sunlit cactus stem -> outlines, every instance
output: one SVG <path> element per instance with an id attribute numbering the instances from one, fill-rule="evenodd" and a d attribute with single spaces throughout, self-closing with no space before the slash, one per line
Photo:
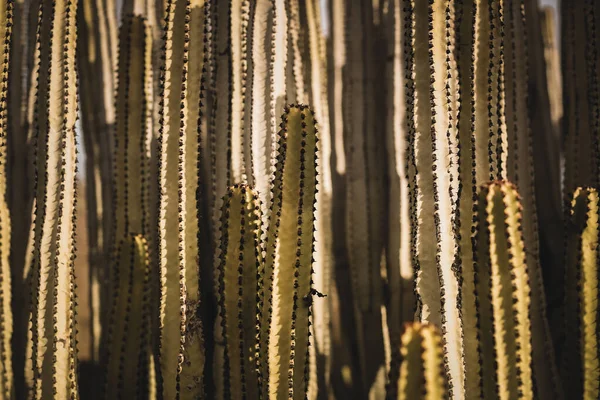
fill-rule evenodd
<path id="1" fill-rule="evenodd" d="M 490 399 L 533 399 L 531 326 L 529 274 L 521 225 L 522 209 L 517 191 L 512 184 L 501 181 L 496 181 L 482 187 L 477 204 L 475 289 L 477 304 L 478 332 L 478 344 L 481 370 L 480 377 L 481 398 Z"/>
<path id="2" fill-rule="evenodd" d="M 598 356 L 599 342 L 598 301 L 599 293 L 598 286 L 600 258 L 598 245 L 600 232 L 599 225 L 599 197 L 597 189 L 580 187 L 574 191 L 566 227 L 567 241 L 564 314 L 565 318 L 565 341 L 562 353 L 562 373 L 566 391 L 572 398 L 597 399 L 600 393 L 600 364 Z"/>
<path id="3" fill-rule="evenodd" d="M 388 394 L 388 399 L 407 400 L 441 400 L 449 398 L 448 393 L 443 358 L 442 339 L 438 330 L 434 325 L 415 323 L 405 324 L 404 332 L 401 338 L 400 348 L 394 351 L 389 379 Z"/>
<path id="4" fill-rule="evenodd" d="M 257 361 L 258 349 L 261 344 L 258 340 L 259 334 L 259 303 L 261 296 L 258 286 L 262 284 L 263 260 L 261 241 L 261 212 L 257 194 L 247 185 L 237 185 L 230 188 L 222 201 L 219 274 L 218 280 L 222 335 L 225 343 L 224 370 L 218 373 L 224 374 L 224 399 L 258 399 L 260 391 L 259 386 L 259 367 Z"/>
<path id="5" fill-rule="evenodd" d="M 107 343 L 108 350 L 105 377 L 104 398 L 108 400 L 117 398 L 130 399 L 146 398 L 149 388 L 149 379 L 150 321 L 149 307 L 150 303 L 149 264 L 148 243 L 142 235 L 133 234 L 120 241 L 112 285 L 117 289 L 110 314 Z"/>
<path id="6" fill-rule="evenodd" d="M 161 61 L 159 120 L 159 197 L 158 215 L 160 287 L 160 359 L 162 378 L 162 395 L 165 399 L 178 398 L 182 400 L 202 398 L 204 393 L 204 373 L 205 355 L 203 327 L 200 317 L 200 278 L 199 224 L 200 212 L 197 201 L 200 179 L 199 161 L 201 130 L 205 125 L 203 100 L 206 93 L 204 85 L 205 80 L 204 55 L 207 43 L 204 37 L 205 11 L 206 4 L 204 0 L 170 0 L 165 3 L 165 21 Z"/>
<path id="7" fill-rule="evenodd" d="M 11 307 L 11 271 L 9 262 L 11 233 L 11 221 L 8 207 L 6 170 L 7 160 L 7 147 L 6 138 L 9 127 L 8 122 L 7 102 L 9 70 L 9 59 L 12 30 L 13 8 L 13 0 L 0 3 L 0 37 L 3 49 L 0 61 L 0 312 L 1 316 L 0 321 L 0 398 L 7 400 L 13 398 L 12 341 L 13 321 Z"/>
<path id="8" fill-rule="evenodd" d="M 264 280 L 265 295 L 261 319 L 261 361 L 268 341 L 268 392 L 272 398 L 285 398 L 304 399 L 308 388 L 309 364 L 309 340 L 310 313 L 313 292 L 312 284 L 314 241 L 314 211 L 317 182 L 316 160 L 317 138 L 316 122 L 313 111 L 303 105 L 291 105 L 284 110 L 279 138 L 276 171 L 271 185 L 273 202 L 267 235 Z"/>
<path id="9" fill-rule="evenodd" d="M 75 24 L 78 1 L 69 0 L 41 0 L 38 18 L 37 44 L 38 50 L 37 87 L 35 99 L 34 143 L 35 149 L 35 190 L 36 202 L 32 264 L 32 292 L 31 341 L 32 357 L 31 366 L 33 379 L 30 398 L 37 399 L 78 399 L 77 370 L 76 308 L 74 265 L 75 254 L 76 156 L 75 123 L 77 116 L 77 78 L 75 66 L 76 28 Z"/>

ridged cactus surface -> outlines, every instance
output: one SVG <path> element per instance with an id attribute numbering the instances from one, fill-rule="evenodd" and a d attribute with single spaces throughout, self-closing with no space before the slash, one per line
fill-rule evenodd
<path id="1" fill-rule="evenodd" d="M 442 344 L 442 338 L 437 328 L 432 325 L 416 323 L 406 324 L 401 339 L 399 349 L 394 352 L 391 363 L 388 388 L 388 398 L 402 400 L 415 399 L 423 399 L 440 400 L 448 398 L 448 390 L 446 380 L 446 374 L 444 366 Z"/>
<path id="2" fill-rule="evenodd" d="M 566 392 L 577 398 L 592 399 L 599 397 L 600 368 L 598 356 L 598 288 L 599 256 L 598 252 L 599 230 L 599 198 L 597 190 L 592 188 L 577 188 L 573 195 L 567 223 L 567 234 L 565 290 L 564 320 L 566 341 L 562 351 L 562 372 Z"/>
<path id="3" fill-rule="evenodd" d="M 76 153 L 75 122 L 77 118 L 77 76 L 75 67 L 76 21 L 77 3 L 69 0 L 53 1 L 40 1 L 38 20 L 37 58 L 38 68 L 35 108 L 35 203 L 34 238 L 32 264 L 31 362 L 33 374 L 30 398 L 38 399 L 78 399 L 77 368 L 76 303 L 74 261 L 75 257 Z"/>
<path id="4" fill-rule="evenodd" d="M 477 250 L 475 288 L 477 303 L 479 354 L 481 369 L 481 398 L 504 399 L 516 398 L 533 399 L 531 313 L 531 292 L 526 254 L 521 225 L 522 210 L 518 194 L 513 185 L 501 181 L 497 181 L 482 187 L 477 205 L 476 246 Z"/>

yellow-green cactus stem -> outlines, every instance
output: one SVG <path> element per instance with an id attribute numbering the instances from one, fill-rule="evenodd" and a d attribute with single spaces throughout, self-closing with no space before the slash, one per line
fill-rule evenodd
<path id="1" fill-rule="evenodd" d="M 77 368 L 76 308 L 74 266 L 75 253 L 76 157 L 75 123 L 77 118 L 77 77 L 75 67 L 77 1 L 67 0 L 41 0 L 39 12 L 37 41 L 38 51 L 37 84 L 35 100 L 34 140 L 35 186 L 36 205 L 34 225 L 34 238 L 32 262 L 32 295 L 31 337 L 33 381 L 29 398 L 36 399 L 78 399 Z"/>
<path id="2" fill-rule="evenodd" d="M 143 236 L 138 234 L 131 234 L 121 241 L 117 251 L 115 270 L 111 284 L 117 289 L 110 312 L 107 342 L 107 351 L 104 390 L 104 399 L 126 398 L 131 399 L 143 398 L 149 391 L 148 383 L 150 339 L 149 335 L 150 311 L 149 255 L 147 242 Z"/>
<path id="3" fill-rule="evenodd" d="M 12 346 L 11 342 L 13 329 L 13 321 L 11 307 L 11 270 L 9 261 L 11 236 L 11 221 L 8 206 L 8 189 L 6 176 L 7 168 L 7 146 L 6 142 L 9 126 L 7 104 L 7 100 L 9 80 L 9 59 L 11 43 L 13 14 L 13 0 L 0 3 L 0 38 L 2 38 L 2 55 L 0 61 L 0 198 L 0 326 L 0 397 L 7 400 L 12 398 L 14 394 L 13 387 Z"/>
<path id="4" fill-rule="evenodd" d="M 481 398 L 490 399 L 533 399 L 531 315 L 531 303 L 528 266 L 526 262 L 526 253 L 521 225 L 522 209 L 517 191 L 512 184 L 502 181 L 496 181 L 486 185 L 481 188 L 477 206 L 477 217 L 475 238 L 477 247 L 475 287 L 477 302 L 478 334 L 481 371 Z"/>
<path id="5" fill-rule="evenodd" d="M 257 194 L 248 186 L 243 184 L 230 187 L 224 199 L 222 206 L 218 286 L 220 305 L 222 336 L 225 344 L 224 361 L 224 370 L 216 373 L 224 375 L 224 390 L 223 395 L 225 399 L 258 399 L 260 393 L 259 382 L 258 348 L 264 344 L 258 342 L 259 334 L 259 302 L 262 298 L 258 288 L 262 283 L 261 275 L 263 270 L 261 239 L 261 212 Z"/>
<path id="6" fill-rule="evenodd" d="M 204 394 L 204 375 L 205 353 L 200 310 L 199 276 L 200 272 L 199 235 L 199 214 L 197 195 L 200 180 L 199 159 L 201 133 L 198 128 L 203 126 L 204 110 L 202 102 L 205 91 L 203 77 L 206 71 L 203 67 L 207 43 L 204 39 L 205 8 L 207 4 L 202 0 L 173 0 L 166 2 L 163 47 L 161 56 L 159 140 L 159 166 L 160 212 L 158 224 L 159 233 L 160 297 L 160 361 L 162 374 L 162 394 L 164 398 L 196 399 Z"/>
<path id="7" fill-rule="evenodd" d="M 573 398 L 590 399 L 597 399 L 600 393 L 600 364 L 598 354 L 599 343 L 598 324 L 598 281 L 600 260 L 598 247 L 600 231 L 599 226 L 599 197 L 597 189 L 587 188 L 577 188 L 573 195 L 566 228 L 567 237 L 564 317 L 565 315 L 565 341 L 562 351 L 562 376 L 566 393 Z"/>
<path id="8" fill-rule="evenodd" d="M 417 323 L 407 323 L 402 335 L 399 348 L 395 350 L 392 359 L 392 367 L 390 371 L 390 380 L 388 388 L 388 398 L 402 400 L 441 400 L 449 398 L 446 381 L 446 376 L 443 359 L 442 338 L 437 328 L 433 325 Z"/>
<path id="9" fill-rule="evenodd" d="M 316 160 L 317 140 L 316 122 L 313 111 L 303 105 L 291 105 L 284 110 L 279 140 L 276 170 L 272 183 L 272 195 L 271 216 L 267 234 L 265 267 L 263 288 L 265 292 L 261 315 L 261 363 L 265 358 L 268 344 L 268 373 L 268 385 L 263 385 L 263 390 L 267 391 L 270 398 L 282 399 L 287 398 L 304 399 L 308 388 L 309 358 L 310 312 L 313 292 L 312 285 L 314 242 L 314 211 L 317 182 Z"/>

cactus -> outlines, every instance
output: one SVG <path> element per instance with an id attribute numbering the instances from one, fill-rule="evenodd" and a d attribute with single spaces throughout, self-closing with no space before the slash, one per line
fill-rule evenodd
<path id="1" fill-rule="evenodd" d="M 0 325 L 0 397 L 4 399 L 11 399 L 14 394 L 13 385 L 12 346 L 13 320 L 11 306 L 11 270 L 9 261 L 11 236 L 11 220 L 8 207 L 8 187 L 6 175 L 7 155 L 6 137 L 9 128 L 8 121 L 7 102 L 6 102 L 9 78 L 9 58 L 12 35 L 13 1 L 7 1 L 0 4 L 0 36 L 3 40 L 3 54 L 1 62 L 2 67 L 0 89 L 1 96 L 0 105 L 0 241 L 0 308 L 1 312 Z"/>
<path id="2" fill-rule="evenodd" d="M 78 399 L 77 373 L 76 304 L 74 266 L 75 251 L 76 163 L 75 124 L 77 116 L 77 79 L 75 65 L 76 29 L 75 25 L 77 2 L 68 0 L 51 1 L 43 0 L 40 4 L 38 24 L 38 58 L 36 99 L 34 128 L 35 132 L 35 185 L 36 201 L 33 255 L 31 268 L 33 272 L 32 287 L 31 341 L 33 381 L 31 391 L 31 399 Z"/>
<path id="3" fill-rule="evenodd" d="M 388 391 L 388 398 L 401 400 L 416 399 L 444 399 L 448 398 L 444 366 L 441 334 L 434 325 L 411 323 L 405 325 L 399 349 L 394 352 L 390 373 Z"/>
<path id="4" fill-rule="evenodd" d="M 224 399 L 249 398 L 247 399 L 259 399 L 259 378 L 264 379 L 258 372 L 267 370 L 258 364 L 259 334 L 259 304 L 260 296 L 259 289 L 262 279 L 263 266 L 261 240 L 261 219 L 260 208 L 257 196 L 247 184 L 230 187 L 223 201 L 220 243 L 219 288 L 222 334 L 225 343 L 224 370 L 220 373 L 224 373 Z"/>
<path id="5" fill-rule="evenodd" d="M 498 180 L 482 187 L 477 204 L 477 219 L 475 240 L 477 249 L 475 287 L 477 302 L 478 333 L 481 371 L 481 398 L 500 399 L 514 398 L 533 399 L 531 315 L 531 290 L 529 284 L 529 272 L 521 225 L 522 211 L 519 197 L 513 185 Z"/>
<path id="6" fill-rule="evenodd" d="M 159 235 L 159 254 L 161 285 L 160 318 L 160 358 L 162 377 L 162 389 L 164 398 L 198 398 L 204 392 L 203 369 L 205 360 L 202 327 L 199 304 L 199 212 L 196 198 L 200 176 L 198 162 L 201 136 L 198 130 L 204 117 L 202 100 L 205 91 L 202 77 L 205 71 L 203 64 L 206 41 L 202 40 L 206 3 L 202 1 L 173 0 L 166 3 L 161 73 L 159 179 L 160 196 Z"/>
<path id="7" fill-rule="evenodd" d="M 108 239 L 111 230 L 108 226 L 112 219 L 103 217 L 111 214 L 111 166 L 111 157 L 106 157 L 111 151 L 109 129 L 113 126 L 115 118 L 114 95 L 114 76 L 113 72 L 116 55 L 113 53 L 115 44 L 112 29 L 116 16 L 112 13 L 106 13 L 104 0 L 84 1 L 77 15 L 79 29 L 77 55 L 78 64 L 82 75 L 91 79 L 81 79 L 82 132 L 86 157 L 85 170 L 89 257 L 89 283 L 91 288 L 92 314 L 91 321 L 92 338 L 91 349 L 93 359 L 98 360 L 102 325 L 100 320 L 101 292 L 102 267 L 105 263 L 106 248 L 110 247 Z"/>
<path id="8" fill-rule="evenodd" d="M 279 398 L 289 397 L 295 399 L 304 399 L 308 388 L 309 362 L 310 311 L 313 293 L 312 284 L 314 241 L 314 216 L 313 212 L 317 180 L 316 162 L 317 136 L 314 112 L 304 105 L 291 105 L 285 109 L 279 138 L 276 170 L 271 184 L 272 196 L 271 215 L 266 240 L 266 252 L 263 287 L 265 292 L 261 313 L 261 328 L 260 337 L 262 345 L 259 362 L 264 363 L 268 357 L 268 381 L 263 387 L 263 396 Z M 268 345 L 268 354 L 264 351 Z"/>
<path id="9" fill-rule="evenodd" d="M 146 398 L 150 384 L 148 375 L 150 342 L 149 332 L 150 314 L 150 294 L 148 244 L 142 235 L 132 234 L 121 240 L 118 250 L 117 262 L 114 267 L 113 284 L 116 290 L 110 314 L 110 322 L 106 347 L 108 352 L 106 365 L 104 395 L 104 399 L 125 398 Z"/>
<path id="10" fill-rule="evenodd" d="M 566 340 L 562 350 L 562 371 L 565 392 L 574 398 L 591 399 L 598 398 L 600 391 L 599 385 L 600 381 L 598 355 L 598 309 L 597 305 L 598 293 L 598 269 L 599 261 L 598 252 L 599 230 L 598 220 L 599 216 L 599 198 L 597 190 L 592 188 L 579 188 L 574 192 L 567 223 L 566 275 L 565 279 L 566 285 L 564 310 L 565 336 Z"/>

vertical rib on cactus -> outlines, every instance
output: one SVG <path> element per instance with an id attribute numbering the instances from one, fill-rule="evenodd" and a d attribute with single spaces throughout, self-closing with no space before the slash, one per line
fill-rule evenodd
<path id="1" fill-rule="evenodd" d="M 316 220 L 314 266 L 315 273 L 314 278 L 316 288 L 326 294 L 331 293 L 333 277 L 332 229 L 331 209 L 332 205 L 332 181 L 330 165 L 331 159 L 331 146 L 329 116 L 329 107 L 327 95 L 327 66 L 325 40 L 321 26 L 321 18 L 319 0 L 311 0 L 300 3 L 301 20 L 306 19 L 308 26 L 308 37 L 307 62 L 310 67 L 307 76 L 307 86 L 311 89 L 308 95 L 310 103 L 314 105 L 316 118 L 320 123 L 320 139 L 317 156 L 317 169 L 319 176 L 315 215 Z M 317 389 L 319 394 L 328 395 L 330 389 L 331 349 L 330 317 L 331 299 L 319 301 L 312 307 L 313 323 L 314 353 L 315 360 L 311 359 L 309 391 L 309 398 L 315 398 Z"/>
<path id="2" fill-rule="evenodd" d="M 7 104 L 7 96 L 9 81 L 9 59 L 12 35 L 13 9 L 13 1 L 5 1 L 0 6 L 0 38 L 2 38 L 2 57 L 0 61 L 0 198 L 0 331 L 0 397 L 7 400 L 14 396 L 13 387 L 12 350 L 13 315 L 11 309 L 11 270 L 9 261 L 11 236 L 11 221 L 8 206 L 8 188 L 6 176 L 7 168 L 7 135 L 9 127 Z"/>
<path id="3" fill-rule="evenodd" d="M 273 69 L 271 60 L 272 50 L 269 38 L 269 33 L 273 23 L 273 3 L 269 0 L 256 0 L 254 7 L 254 11 L 251 15 L 253 27 L 252 32 L 252 47 L 251 51 L 252 77 L 251 108 L 250 112 L 251 124 L 251 160 L 253 176 L 253 184 L 257 190 L 263 207 L 268 206 L 269 184 L 271 153 L 270 141 L 271 122 L 270 115 L 271 106 L 269 96 L 271 92 L 270 80 Z M 266 209 L 262 209 L 264 217 L 266 217 Z"/>
<path id="4" fill-rule="evenodd" d="M 276 173 L 272 182 L 273 200 L 270 223 L 266 243 L 267 247 L 265 263 L 265 284 L 269 283 L 268 276 L 273 276 L 273 292 L 266 294 L 263 305 L 263 325 L 272 320 L 270 331 L 261 330 L 261 344 L 265 343 L 264 335 L 269 335 L 268 346 L 268 386 L 269 396 L 278 398 L 304 399 L 308 388 L 308 367 L 310 312 L 312 301 L 312 270 L 314 247 L 314 206 L 317 182 L 316 159 L 317 134 L 314 114 L 308 107 L 301 105 L 291 105 L 285 112 L 280 133 Z"/>
<path id="5" fill-rule="evenodd" d="M 475 122 L 475 98 L 474 94 L 475 76 L 475 25 L 477 10 L 477 2 L 473 0 L 464 0 L 456 3 L 457 49 L 457 78 L 460 83 L 459 91 L 460 105 L 457 126 L 459 137 L 458 164 L 459 172 L 459 189 L 455 219 L 459 253 L 455 260 L 462 262 L 460 267 L 462 283 L 460 290 L 460 315 L 463 335 L 464 381 L 465 393 L 477 393 L 479 386 L 479 362 L 477 349 L 475 300 L 474 291 L 473 245 L 471 239 L 471 232 L 473 217 L 473 206 L 477 196 L 476 165 L 476 154 L 474 130 Z"/>
<path id="6" fill-rule="evenodd" d="M 224 399 L 259 399 L 259 374 L 257 358 L 259 345 L 265 345 L 258 342 L 259 334 L 258 317 L 262 266 L 261 227 L 261 218 L 259 201 L 256 195 L 248 185 L 237 185 L 229 189 L 223 200 L 222 211 L 219 275 L 218 281 L 223 335 L 225 345 L 224 370 L 216 373 L 224 375 Z"/>
<path id="7" fill-rule="evenodd" d="M 126 398 L 131 399 L 147 396 L 148 370 L 150 344 L 148 335 L 150 318 L 149 311 L 150 300 L 149 295 L 149 262 L 147 242 L 142 235 L 132 234 L 120 241 L 116 257 L 115 274 L 111 283 L 118 289 L 114 296 L 113 302 L 110 313 L 110 323 L 107 341 L 107 360 L 104 387 L 104 399 Z"/>
<path id="8" fill-rule="evenodd" d="M 430 5 L 430 59 L 432 107 L 431 129 L 432 147 L 431 153 L 425 152 L 433 163 L 434 219 L 437 239 L 436 262 L 440 289 L 441 314 L 440 318 L 443 338 L 445 366 L 448 372 L 450 396 L 460 398 L 464 397 L 464 379 L 462 341 L 462 323 L 460 309 L 460 298 L 461 266 L 459 244 L 455 227 L 458 186 L 461 182 L 458 166 L 459 148 L 457 122 L 459 102 L 457 94 L 460 87 L 455 73 L 456 65 L 456 52 L 455 41 L 456 31 L 454 7 L 452 1 L 436 0 Z M 424 190 L 431 190 L 424 186 L 419 186 Z M 428 134 L 424 128 L 421 135 Z M 423 281 L 433 277 L 422 277 Z"/>
<path id="9" fill-rule="evenodd" d="M 32 259 L 33 278 L 32 346 L 32 365 L 34 379 L 31 396 L 35 399 L 77 399 L 78 395 L 76 370 L 77 366 L 74 260 L 75 256 L 75 212 L 76 198 L 75 185 L 76 163 L 75 124 L 77 116 L 77 83 L 75 65 L 76 29 L 75 25 L 77 2 L 43 0 L 40 5 L 37 40 L 39 49 L 38 82 L 36 94 L 35 146 L 36 198 L 34 251 Z M 51 38 L 47 42 L 41 38 Z"/>
<path id="10" fill-rule="evenodd" d="M 567 222 L 567 236 L 565 289 L 565 341 L 563 349 L 562 376 L 565 387 L 565 392 L 574 398 L 595 399 L 599 396 L 600 366 L 598 359 L 598 313 L 597 300 L 599 295 L 598 286 L 599 256 L 598 252 L 599 230 L 599 196 L 596 189 L 586 188 L 578 188 L 573 195 Z"/>
<path id="11" fill-rule="evenodd" d="M 445 375 L 441 335 L 434 325 L 415 323 L 405 324 L 405 329 L 402 335 L 399 349 L 394 352 L 392 360 L 393 366 L 390 372 L 390 381 L 388 391 L 388 397 L 392 399 L 404 400 L 421 399 L 439 400 L 448 398 Z"/>
<path id="12" fill-rule="evenodd" d="M 201 135 L 197 127 L 202 126 L 200 101 L 204 92 L 202 82 L 204 51 L 203 30 L 205 1 L 201 0 L 173 0 L 166 3 L 164 46 L 162 56 L 160 127 L 160 217 L 159 221 L 161 288 L 160 323 L 161 335 L 160 356 L 163 384 L 163 397 L 189 399 L 203 395 L 204 342 L 199 312 L 199 246 L 198 241 L 199 217 L 196 199 L 199 181 L 198 162 Z"/>
<path id="13" fill-rule="evenodd" d="M 476 295 L 477 299 L 479 351 L 481 368 L 481 397 L 488 399 L 505 399 L 514 398 L 533 399 L 530 298 L 529 275 L 521 226 L 521 216 L 522 210 L 517 192 L 513 185 L 498 180 L 481 188 L 477 206 L 476 243 L 477 247 L 476 270 Z"/>

